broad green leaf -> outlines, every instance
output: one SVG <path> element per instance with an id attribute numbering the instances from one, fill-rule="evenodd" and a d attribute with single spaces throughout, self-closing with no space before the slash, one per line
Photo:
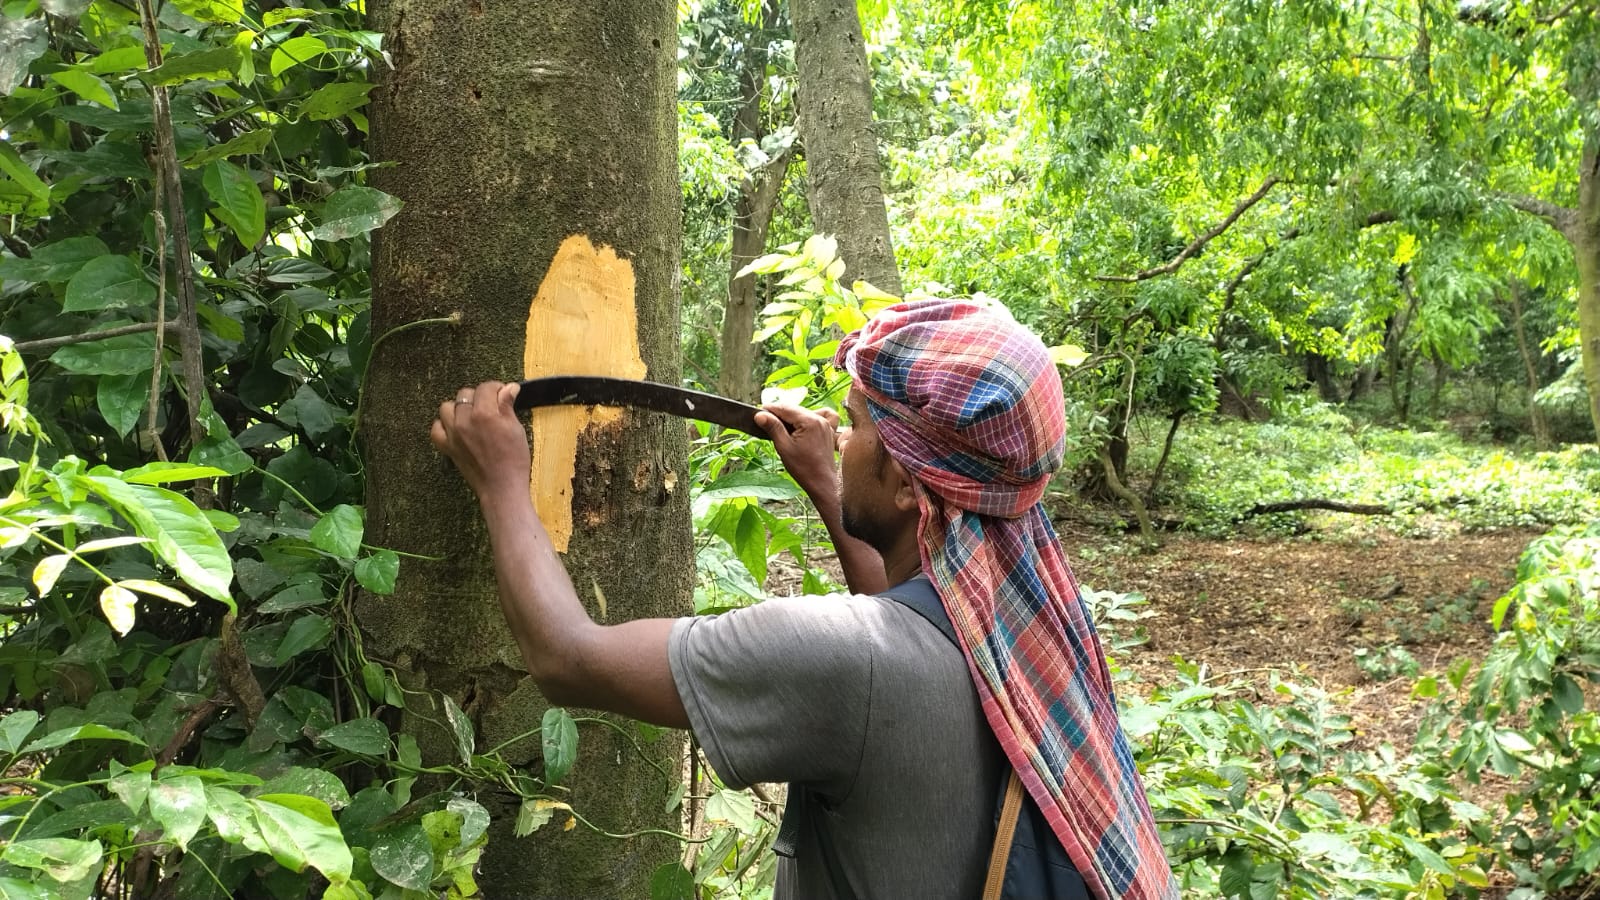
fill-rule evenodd
<path id="1" fill-rule="evenodd" d="M 41 871 L 54 880 L 62 883 L 75 882 L 91 874 L 103 858 L 103 849 L 99 841 L 86 841 L 61 838 L 45 838 L 32 840 L 12 841 L 0 849 L 0 860 L 17 866 Z"/>
<path id="2" fill-rule="evenodd" d="M 441 695 L 446 719 L 452 731 L 462 763 L 470 763 L 475 749 L 475 735 L 473 725 L 470 719 L 449 695 Z"/>
<path id="3" fill-rule="evenodd" d="M 17 710 L 0 718 L 0 753 L 15 754 L 40 720 L 39 714 L 33 710 Z"/>
<path id="4" fill-rule="evenodd" d="M 31 753 L 58 748 L 77 741 L 88 740 L 115 740 L 144 747 L 144 741 L 138 737 L 125 731 L 95 724 L 86 724 L 53 731 L 22 748 L 22 753 Z"/>
<path id="5" fill-rule="evenodd" d="M 707 820 L 726 822 L 746 833 L 754 832 L 757 820 L 754 799 L 745 792 L 722 788 L 708 799 L 705 810 Z"/>
<path id="6" fill-rule="evenodd" d="M 151 816 L 162 825 L 164 838 L 173 841 L 185 849 L 206 819 L 207 801 L 204 782 L 196 776 L 183 775 L 175 777 L 157 779 L 150 787 L 148 798 Z"/>
<path id="7" fill-rule="evenodd" d="M 264 615 L 275 614 L 325 604 L 330 600 L 320 578 L 293 584 L 275 594 L 257 608 L 256 613 Z"/>
<path id="8" fill-rule="evenodd" d="M 281 257 L 268 262 L 264 273 L 267 281 L 279 284 L 295 284 L 319 281 L 332 277 L 333 271 L 310 260 L 302 257 Z"/>
<path id="9" fill-rule="evenodd" d="M 327 45 L 319 38 L 307 34 L 289 39 L 276 47 L 270 58 L 269 70 L 274 77 L 278 77 L 294 66 L 314 60 L 327 51 Z"/>
<path id="10" fill-rule="evenodd" d="M 1218 885 L 1223 898 L 1248 898 L 1250 894 L 1250 887 L 1256 867 L 1253 856 L 1249 850 L 1241 846 L 1235 846 L 1223 855 Z"/>
<path id="11" fill-rule="evenodd" d="M 461 819 L 460 843 L 463 848 L 472 846 L 485 834 L 490 823 L 489 813 L 481 804 L 465 797 L 453 797 L 446 805 L 447 810 L 457 814 Z"/>
<path id="12" fill-rule="evenodd" d="M 720 477 L 698 495 L 699 501 L 720 501 L 735 498 L 751 498 L 763 500 L 788 500 L 800 498 L 804 494 L 793 480 L 782 474 L 747 470 Z"/>
<path id="13" fill-rule="evenodd" d="M 50 188 L 20 156 L 8 142 L 0 141 L 0 171 L 10 177 L 27 196 L 23 211 L 29 215 L 43 215 L 48 208 Z"/>
<path id="14" fill-rule="evenodd" d="M 368 756 L 379 757 L 386 757 L 390 749 L 389 731 L 383 724 L 372 718 L 358 718 L 338 724 L 320 734 L 321 741 L 339 749 Z"/>
<path id="15" fill-rule="evenodd" d="M 227 475 L 225 471 L 212 467 L 180 462 L 156 461 L 122 472 L 122 480 L 130 484 L 149 485 L 159 485 L 223 477 Z"/>
<path id="16" fill-rule="evenodd" d="M 327 805 L 316 798 L 286 794 L 268 794 L 250 801 L 260 833 L 270 853 L 279 864 L 293 871 L 301 871 L 310 865 L 332 881 L 343 881 L 350 877 L 353 862 L 350 851 Z"/>
<path id="17" fill-rule="evenodd" d="M 693 873 L 679 862 L 673 861 L 661 866 L 652 874 L 649 887 L 651 900 L 697 900 Z"/>
<path id="18" fill-rule="evenodd" d="M 317 614 L 308 614 L 295 619 L 289 625 L 274 655 L 274 664 L 282 665 L 302 653 L 321 646 L 332 632 L 332 622 L 327 617 Z"/>
<path id="19" fill-rule="evenodd" d="M 96 404 L 106 422 L 118 436 L 126 436 L 138 423 L 146 408 L 152 374 L 148 370 L 124 375 L 105 376 L 98 379 L 96 387 Z"/>
<path id="20" fill-rule="evenodd" d="M 107 476 L 91 475 L 83 479 L 88 488 L 105 498 L 133 524 L 136 532 L 154 540 L 154 552 L 190 586 L 236 610 L 228 588 L 232 579 L 232 564 L 227 552 L 212 525 L 188 499 L 157 486 L 131 485 Z"/>
<path id="21" fill-rule="evenodd" d="M 99 605 L 109 624 L 120 635 L 126 635 L 135 625 L 137 596 L 116 583 L 105 587 L 99 592 Z"/>
<path id="22" fill-rule="evenodd" d="M 368 103 L 368 94 L 376 85 L 369 82 L 342 81 L 330 83 L 320 88 L 299 105 L 297 115 L 314 122 L 338 118 Z"/>
<path id="23" fill-rule="evenodd" d="M 151 772 L 142 770 L 126 770 L 113 776 L 108 785 L 108 790 L 121 801 L 134 815 L 138 815 L 146 802 L 152 783 Z"/>
<path id="24" fill-rule="evenodd" d="M 361 511 L 355 507 L 345 504 L 340 504 L 323 516 L 311 530 L 310 539 L 314 546 L 340 559 L 353 560 L 359 552 L 364 530 Z"/>
<path id="25" fill-rule="evenodd" d="M 374 870 L 381 876 L 394 884 L 412 891 L 427 892 L 433 879 L 435 859 L 432 843 L 420 824 L 407 824 L 379 831 L 370 849 L 370 860 Z"/>
<path id="26" fill-rule="evenodd" d="M 186 15 L 201 21 L 228 24 L 238 23 L 242 17 L 244 9 L 243 0 L 172 0 L 173 5 Z"/>
<path id="27" fill-rule="evenodd" d="M 63 308 L 64 312 L 93 311 L 118 308 L 144 309 L 154 306 L 157 299 L 157 290 L 138 263 L 125 255 L 105 255 L 87 263 L 68 281 Z M 154 354 L 147 353 L 142 366 L 143 370 L 149 371 Z"/>
<path id="28" fill-rule="evenodd" d="M 82 69 L 70 68 L 51 73 L 49 77 L 83 99 L 114 110 L 119 108 L 117 98 L 102 79 Z"/>
<path id="29" fill-rule="evenodd" d="M 62 347 L 50 356 L 50 360 L 70 372 L 85 375 L 123 375 L 130 371 L 150 370 L 156 340 L 153 334 L 141 333 L 83 342 Z"/>
<path id="30" fill-rule="evenodd" d="M 354 572 L 356 579 L 361 586 L 374 594 L 385 595 L 393 593 L 396 584 L 400 562 L 399 557 L 393 550 L 381 549 L 368 556 L 361 558 L 356 564 Z"/>
<path id="31" fill-rule="evenodd" d="M 213 211 L 214 215 L 231 229 L 247 248 L 254 247 L 265 233 L 265 201 L 258 186 L 247 170 L 226 160 L 220 160 L 209 165 L 205 170 L 203 181 L 207 193 L 216 207 Z"/>
<path id="32" fill-rule="evenodd" d="M 44 885 L 11 877 L 0 877 L 0 900 L 59 900 L 61 893 L 57 891 L 47 889 Z M 3 53 L 0 53 L 0 60 L 3 60 Z"/>
<path id="33" fill-rule="evenodd" d="M 123 546 L 136 545 L 150 543 L 149 539 L 131 535 L 124 535 L 120 536 L 98 539 L 86 542 L 76 547 L 74 551 L 80 555 L 87 553 Z"/>
<path id="34" fill-rule="evenodd" d="M 337 810 L 346 807 L 350 802 L 348 791 L 338 777 L 328 770 L 296 766 L 270 779 L 259 788 L 260 794 L 296 794 L 310 796 L 327 804 L 330 809 Z"/>
<path id="35" fill-rule="evenodd" d="M 92 58 L 84 68 L 95 74 L 117 74 L 144 69 L 148 63 L 143 45 L 134 44 L 105 51 Z"/>
<path id="36" fill-rule="evenodd" d="M 139 74 L 140 79 L 153 86 L 170 86 L 196 80 L 227 81 L 233 78 L 241 57 L 238 51 L 230 45 L 205 49 L 167 57 L 159 67 Z"/>
<path id="37" fill-rule="evenodd" d="M 576 723 L 567 711 L 558 707 L 552 707 L 544 713 L 541 723 L 541 741 L 544 763 L 544 778 L 547 784 L 555 785 L 561 782 L 571 769 L 576 760 L 578 739 L 578 733 Z"/>
<path id="38" fill-rule="evenodd" d="M 319 223 L 314 227 L 313 238 L 322 241 L 342 240 L 366 233 L 381 226 L 399 211 L 402 205 L 399 199 L 375 189 L 357 185 L 348 185 L 332 194 L 324 205 Z"/>
<path id="39" fill-rule="evenodd" d="M 275 133 L 273 128 L 258 128 L 239 135 L 223 143 L 206 147 L 186 158 L 183 163 L 186 168 L 196 168 L 236 156 L 260 154 L 269 146 Z"/>
<path id="40" fill-rule="evenodd" d="M 514 824 L 513 833 L 514 837 L 525 837 L 549 822 L 553 815 L 553 809 L 549 802 L 533 799 L 523 800 Z"/>
<path id="41" fill-rule="evenodd" d="M 116 583 L 122 588 L 155 597 L 183 607 L 190 607 L 194 606 L 194 600 L 176 588 L 149 579 L 125 579 Z"/>
<path id="42" fill-rule="evenodd" d="M 315 10 L 293 7 L 266 10 L 262 16 L 262 23 L 264 28 L 271 28 L 289 21 L 310 21 L 315 15 Z"/>
<path id="43" fill-rule="evenodd" d="M 8 95 L 18 87 L 28 75 L 28 69 L 34 60 L 46 53 L 48 36 L 45 19 L 32 17 L 14 18 L 8 15 L 0 15 L 0 95 Z"/>
<path id="44" fill-rule="evenodd" d="M 236 791 L 230 788 L 207 784 L 205 793 L 207 803 L 205 812 L 223 841 L 233 844 L 240 844 L 254 852 L 264 853 L 268 852 L 255 820 L 253 810 L 248 801 Z"/>
<path id="45" fill-rule="evenodd" d="M 32 575 L 32 581 L 39 597 L 44 597 L 48 595 L 72 558 L 69 554 L 57 554 L 44 557 L 35 565 Z"/>
<path id="46" fill-rule="evenodd" d="M 30 258 L 0 258 L 0 279 L 56 283 L 66 282 L 89 261 L 109 254 L 109 248 L 100 238 L 93 236 L 74 237 L 34 247 Z"/>

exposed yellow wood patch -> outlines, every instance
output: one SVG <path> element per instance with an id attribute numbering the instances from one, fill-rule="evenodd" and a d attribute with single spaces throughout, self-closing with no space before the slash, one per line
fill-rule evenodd
<path id="1" fill-rule="evenodd" d="M 524 378 L 558 375 L 588 375 L 642 378 L 648 369 L 641 358 L 638 343 L 634 273 L 630 262 L 619 258 L 609 245 L 594 246 L 585 235 L 574 235 L 564 240 L 532 301 L 527 322 L 524 356 Z M 556 550 L 566 552 L 573 529 L 572 497 L 578 436 L 592 426 L 616 423 L 623 413 L 619 410 L 590 407 L 552 407 L 534 410 L 531 421 L 533 451 L 532 500 Z"/>

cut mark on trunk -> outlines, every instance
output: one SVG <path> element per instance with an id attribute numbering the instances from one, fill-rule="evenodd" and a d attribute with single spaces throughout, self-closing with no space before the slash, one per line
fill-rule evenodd
<path id="1" fill-rule="evenodd" d="M 592 375 L 640 379 L 648 371 L 639 351 L 635 297 L 635 278 L 631 264 L 606 245 L 596 246 L 584 235 L 572 235 L 562 242 L 531 304 L 527 322 L 524 355 L 524 378 L 558 375 Z M 573 484 L 579 435 L 592 427 L 619 424 L 622 410 L 591 407 L 561 406 L 535 410 L 531 416 L 533 455 L 531 495 L 536 510 L 557 552 L 566 552 L 573 529 Z"/>

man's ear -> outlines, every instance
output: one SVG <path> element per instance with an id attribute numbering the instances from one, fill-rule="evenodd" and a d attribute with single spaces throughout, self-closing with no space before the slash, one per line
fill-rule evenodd
<path id="1" fill-rule="evenodd" d="M 889 457 L 889 474 L 894 492 L 894 502 L 897 509 L 903 512 L 920 512 L 912 477 L 899 462 Z"/>

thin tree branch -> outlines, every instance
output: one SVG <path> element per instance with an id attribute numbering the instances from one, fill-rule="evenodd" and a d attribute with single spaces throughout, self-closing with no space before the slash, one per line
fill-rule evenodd
<path id="1" fill-rule="evenodd" d="M 1194 240 L 1175 257 L 1163 265 L 1144 270 L 1131 276 L 1115 275 L 1095 275 L 1093 279 L 1105 282 L 1135 283 L 1175 272 L 1189 259 L 1200 253 L 1208 243 L 1228 229 L 1246 212 L 1263 199 L 1280 180 L 1278 176 L 1269 176 L 1255 192 L 1241 201 L 1223 221 Z"/>
<path id="2" fill-rule="evenodd" d="M 1561 9 L 1548 15 L 1537 17 L 1535 21 L 1540 24 L 1552 24 L 1573 12 L 1579 4 L 1581 0 L 1569 0 L 1569 2 Z"/>
<path id="3" fill-rule="evenodd" d="M 173 320 L 162 322 L 146 322 L 114 327 L 102 330 L 16 343 L 14 349 L 20 352 L 42 351 L 55 349 L 64 346 L 108 338 L 159 330 L 163 327 L 168 328 L 178 328 L 180 323 Z"/>
<path id="4" fill-rule="evenodd" d="M 180 338 L 184 393 L 187 402 L 189 445 L 191 451 L 203 441 L 205 432 L 201 417 L 202 401 L 208 392 L 202 356 L 203 350 L 196 305 L 191 249 L 168 93 L 164 85 L 151 88 L 153 121 L 156 144 L 152 155 L 161 194 L 166 202 L 168 221 L 172 227 L 174 274 L 178 303 L 178 333 Z M 147 63 L 152 70 L 162 64 L 162 52 L 151 0 L 138 0 Z M 215 500 L 209 479 L 193 482 L 193 501 L 202 509 L 212 508 Z M 167 248 L 163 245 L 157 251 L 164 254 Z"/>

